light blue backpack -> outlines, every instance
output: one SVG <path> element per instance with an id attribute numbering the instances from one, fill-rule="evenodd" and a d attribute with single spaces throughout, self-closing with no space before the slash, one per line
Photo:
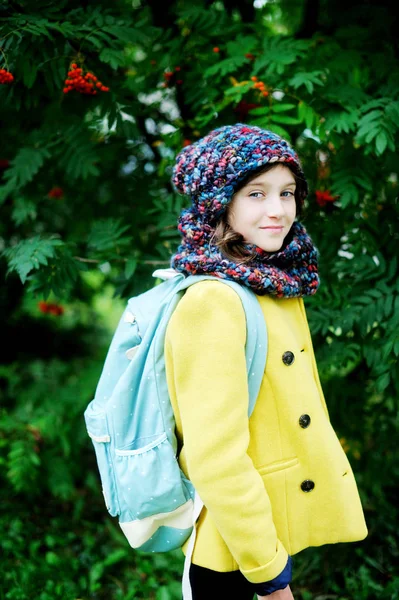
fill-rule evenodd
<path id="1" fill-rule="evenodd" d="M 164 346 L 165 333 L 168 321 L 187 287 L 204 279 L 216 279 L 232 287 L 239 294 L 245 310 L 247 325 L 246 356 L 248 375 L 249 399 L 248 415 L 252 413 L 259 391 L 265 367 L 267 347 L 267 331 L 260 305 L 254 293 L 248 288 L 232 281 L 208 276 L 186 276 L 171 269 L 156 270 L 153 275 L 165 280 L 148 291 L 129 300 L 114 334 L 96 390 L 94 399 L 88 405 L 84 413 L 87 430 L 94 446 L 106 505 L 110 515 L 117 516 L 122 530 L 133 548 L 149 552 L 163 552 L 181 547 L 193 531 L 195 539 L 195 522 L 203 506 L 193 486 L 180 469 L 177 459 L 177 444 L 174 415 L 169 397 L 165 373 Z"/>

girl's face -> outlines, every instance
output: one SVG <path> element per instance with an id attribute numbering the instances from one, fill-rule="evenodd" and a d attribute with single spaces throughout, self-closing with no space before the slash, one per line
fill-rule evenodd
<path id="1" fill-rule="evenodd" d="M 268 252 L 274 252 L 279 250 L 295 219 L 296 213 L 295 191 L 296 185 L 294 176 L 288 167 L 279 164 L 268 171 L 259 175 L 236 192 L 227 208 L 227 222 L 237 232 L 243 235 L 246 242 L 254 244 Z"/>

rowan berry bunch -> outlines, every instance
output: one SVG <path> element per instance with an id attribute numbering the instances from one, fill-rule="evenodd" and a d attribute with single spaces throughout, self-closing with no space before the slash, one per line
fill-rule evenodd
<path id="1" fill-rule="evenodd" d="M 316 190 L 315 193 L 316 198 L 316 202 L 322 207 L 326 206 L 327 202 L 333 203 L 337 200 L 338 196 L 332 196 L 329 190 Z"/>
<path id="2" fill-rule="evenodd" d="M 60 316 L 65 313 L 64 312 L 64 307 L 61 305 L 44 301 L 40 301 L 39 303 L 38 301 L 38 307 L 41 312 L 51 314 L 55 316 Z"/>
<path id="3" fill-rule="evenodd" d="M 68 73 L 68 77 L 65 81 L 65 86 L 63 90 L 64 94 L 68 93 L 73 90 L 74 90 L 81 94 L 88 95 L 96 95 L 99 91 L 108 92 L 110 88 L 103 85 L 93 73 L 87 72 L 83 77 L 83 69 L 78 67 L 76 63 L 72 63 L 71 69 Z"/>
<path id="4" fill-rule="evenodd" d="M 174 84 L 180 85 L 184 82 L 183 81 L 177 74 L 181 71 L 181 67 L 177 65 L 174 69 L 174 71 L 170 71 L 164 72 L 163 76 L 166 81 L 162 84 L 162 87 L 170 87 Z"/>
<path id="5" fill-rule="evenodd" d="M 61 198 L 64 196 L 64 192 L 62 188 L 57 186 L 54 186 L 47 194 L 49 198 Z"/>
<path id="6" fill-rule="evenodd" d="M 0 84 L 8 84 L 13 82 L 14 81 L 14 77 L 11 73 L 4 69 L 0 69 Z"/>
<path id="7" fill-rule="evenodd" d="M 268 96 L 269 94 L 269 92 L 267 91 L 265 83 L 257 78 L 256 76 L 252 76 L 251 79 L 254 83 L 253 88 L 257 89 L 261 92 L 263 96 Z"/>

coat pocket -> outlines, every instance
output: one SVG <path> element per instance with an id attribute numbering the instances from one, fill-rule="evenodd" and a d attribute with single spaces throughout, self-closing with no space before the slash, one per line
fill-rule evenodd
<path id="1" fill-rule="evenodd" d="M 123 521 L 128 518 L 132 520 L 140 519 L 162 513 L 172 512 L 191 498 L 189 483 L 180 468 L 173 448 L 165 432 L 149 440 L 145 446 L 132 449 L 115 449 L 115 473 L 120 496 Z"/>
<path id="2" fill-rule="evenodd" d="M 290 468 L 299 464 L 299 459 L 296 457 L 291 457 L 293 458 L 284 459 L 267 464 L 262 466 L 257 469 L 260 475 L 265 475 L 276 472 L 284 470 Z"/>

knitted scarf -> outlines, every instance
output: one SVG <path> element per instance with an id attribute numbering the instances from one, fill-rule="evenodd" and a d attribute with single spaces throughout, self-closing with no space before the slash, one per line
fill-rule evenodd
<path id="1" fill-rule="evenodd" d="M 282 247 L 277 252 L 267 252 L 256 245 L 248 243 L 244 244 L 245 249 L 255 254 L 255 258 L 249 263 L 243 264 L 227 259 L 214 244 L 210 243 L 214 228 L 204 221 L 204 216 L 192 208 L 181 211 L 178 228 L 184 237 L 170 263 L 172 268 L 187 275 L 196 275 L 203 274 L 230 279 L 249 287 L 258 295 L 270 295 L 280 298 L 300 297 L 315 294 L 319 286 L 318 265 L 318 252 L 304 226 L 296 220 L 285 238 Z"/>

